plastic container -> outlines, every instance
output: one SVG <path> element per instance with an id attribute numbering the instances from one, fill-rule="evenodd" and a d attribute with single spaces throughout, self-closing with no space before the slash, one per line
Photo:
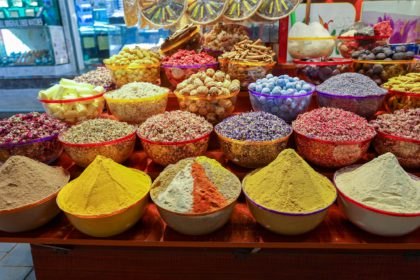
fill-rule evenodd
<path id="1" fill-rule="evenodd" d="M 376 47 L 381 46 L 387 45 L 388 40 L 389 36 L 337 36 L 337 47 L 341 55 L 345 58 L 351 58 L 352 53 L 356 51 L 367 50 L 371 50 Z"/>
<path id="2" fill-rule="evenodd" d="M 336 58 L 332 58 L 324 61 L 320 60 L 315 60 L 317 61 L 294 59 L 293 61 L 296 66 L 297 76 L 301 79 L 305 81 L 313 84 L 318 85 L 322 83 L 326 80 L 333 76 L 348 72 L 353 72 L 351 59 Z"/>
<path id="3" fill-rule="evenodd" d="M 265 0 L 259 8 L 256 13 L 256 15 L 264 20 L 272 21 L 277 20 L 278 20 L 287 16 L 291 13 L 297 8 L 301 1 L 299 0 L 283 0 L 280 5 L 280 1 L 270 0 Z"/>
<path id="4" fill-rule="evenodd" d="M 369 77 L 373 80 L 379 85 L 386 83 L 390 78 L 406 74 L 414 71 L 417 62 L 414 58 L 413 60 L 353 60 L 353 67 L 355 72 L 365 75 Z"/>
<path id="5" fill-rule="evenodd" d="M 194 157 L 204 155 L 207 150 L 208 145 L 210 137 L 210 132 L 196 139 L 192 140 L 176 142 L 163 142 L 151 141 L 138 135 L 141 140 L 142 146 L 149 158 L 150 158 L 156 163 L 165 166 L 176 163 L 180 160 L 190 157 Z"/>
<path id="6" fill-rule="evenodd" d="M 100 93 L 89 97 L 78 98 L 74 99 L 56 100 L 39 100 L 42 104 L 46 112 L 53 117 L 70 124 L 72 124 L 83 121 L 89 119 L 93 119 L 98 117 L 103 111 L 105 101 L 103 97 L 104 93 Z"/>
<path id="7" fill-rule="evenodd" d="M 381 107 L 385 98 L 386 90 L 382 95 L 364 96 L 359 96 L 341 95 L 330 93 L 326 93 L 321 91 L 317 91 L 317 102 L 320 107 L 331 107 L 338 108 L 355 113 L 363 117 L 368 119 L 372 118 L 375 114 Z"/>
<path id="8" fill-rule="evenodd" d="M 168 99 L 169 89 L 168 92 L 161 95 L 154 96 L 142 98 L 130 99 L 118 99 L 110 98 L 105 95 L 105 97 L 109 111 L 120 121 L 126 122 L 134 124 L 140 124 L 150 117 L 154 115 L 164 113 L 166 109 Z"/>
<path id="9" fill-rule="evenodd" d="M 120 66 L 104 64 L 111 72 L 112 79 L 117 88 L 119 88 L 124 85 L 133 82 L 147 82 L 155 84 L 160 86 L 160 63 L 154 64 L 144 64 L 133 66 L 124 65 Z"/>
<path id="10" fill-rule="evenodd" d="M 189 2 L 188 8 L 186 10 L 186 16 L 192 23 L 202 25 L 208 25 L 213 23 L 219 20 L 223 15 L 227 7 L 227 1 L 221 0 L 194 0 Z"/>
<path id="11" fill-rule="evenodd" d="M 335 40 L 336 38 L 332 36 L 326 37 L 288 37 L 288 44 L 287 48 L 289 53 L 291 57 L 295 59 L 314 58 L 322 58 L 329 57 L 332 53 L 335 47 Z M 319 48 L 318 44 L 322 44 L 321 43 L 325 46 Z"/>
<path id="12" fill-rule="evenodd" d="M 27 231 L 35 229 L 47 223 L 53 219 L 56 215 L 60 213 L 60 210 L 57 205 L 56 200 L 57 195 L 59 191 L 58 189 L 56 192 L 43 199 L 36 202 L 13 209 L 3 210 L 0 211 L 0 231 L 13 232 L 13 233 Z M 68 174 L 68 179 L 70 179 L 70 175 Z"/>
<path id="13" fill-rule="evenodd" d="M 173 0 L 169 1 L 165 0 L 140 0 L 131 2 L 138 6 L 138 13 L 141 14 L 141 21 L 143 22 L 144 20 L 152 26 L 156 28 L 168 28 L 174 25 L 180 21 L 187 9 L 188 3 L 186 0 Z"/>
<path id="14" fill-rule="evenodd" d="M 148 201 L 149 192 L 137 202 L 128 207 L 109 214 L 92 216 L 84 215 L 77 215 L 64 211 L 71 224 L 79 231 L 87 235 L 94 237 L 100 237 L 100 238 L 113 236 L 122 233 L 130 228 L 138 222 L 145 212 Z"/>
<path id="15" fill-rule="evenodd" d="M 215 124 L 221 121 L 233 113 L 239 92 L 239 91 L 234 92 L 228 95 L 208 96 L 198 96 L 184 95 L 179 93 L 175 90 L 175 95 L 177 96 L 180 109 L 184 111 L 188 111 L 195 114 L 200 115 L 206 118 L 210 123 Z"/>
<path id="16" fill-rule="evenodd" d="M 192 75 L 201 71 L 205 71 L 210 68 L 216 70 L 217 70 L 218 66 L 218 62 L 214 62 L 214 63 L 207 64 L 191 65 L 183 65 L 175 66 L 164 64 L 161 65 L 162 69 L 163 69 L 166 76 L 171 85 L 176 88 L 177 84 L 181 82 L 188 78 Z"/>
<path id="17" fill-rule="evenodd" d="M 336 185 L 339 194 L 338 201 L 339 206 L 351 222 L 358 227 L 373 234 L 384 236 L 401 236 L 414 231 L 420 227 L 420 213 L 407 214 L 390 212 L 377 209 L 366 205 L 347 196 L 340 190 L 340 186 Z M 359 166 L 351 166 L 338 170 L 334 176 L 334 183 L 336 177 L 341 173 L 350 171 Z M 412 176 L 414 178 L 419 179 L 418 177 Z"/>
<path id="18" fill-rule="evenodd" d="M 336 198 L 336 195 L 333 201 L 327 206 L 316 211 L 304 213 L 293 213 L 281 212 L 269 209 L 257 203 L 250 198 L 245 191 L 245 187 L 247 178 L 251 173 L 245 177 L 242 184 L 242 190 L 245 195 L 248 207 L 251 213 L 258 223 L 267 229 L 278 234 L 289 235 L 299 235 L 310 231 L 317 227 L 325 218 L 329 208 L 334 202 Z"/>
<path id="19" fill-rule="evenodd" d="M 247 88 L 249 84 L 254 82 L 259 79 L 264 78 L 267 74 L 271 72 L 276 63 L 277 62 L 245 62 L 230 60 L 228 60 L 227 64 L 227 71 L 226 73 L 230 75 L 231 79 L 238 79 L 240 82 L 241 88 Z"/>
<path id="20" fill-rule="evenodd" d="M 347 166 L 356 162 L 365 156 L 373 137 L 362 141 L 328 141 L 309 137 L 294 131 L 295 136 L 295 140 L 299 154 L 309 161 L 317 165 L 329 168 L 334 168 Z"/>
<path id="21" fill-rule="evenodd" d="M 251 18 L 257 11 L 263 2 L 262 0 L 245 1 L 229 0 L 228 0 L 227 7 L 224 14 L 224 18 L 228 20 L 229 21 L 244 21 Z M 242 4 L 242 2 L 246 2 L 246 4 Z"/>
<path id="22" fill-rule="evenodd" d="M 388 90 L 388 93 L 385 98 L 384 105 L 385 105 L 385 109 L 389 112 L 393 112 L 396 110 L 405 109 L 416 108 L 420 108 L 420 93 L 404 92 L 396 91 L 392 90 Z"/>
<path id="23" fill-rule="evenodd" d="M 8 158 L 12 156 L 17 155 L 25 156 L 44 163 L 49 164 L 53 162 L 58 159 L 61 154 L 63 150 L 63 146 L 58 140 L 58 134 L 50 136 L 33 140 L 24 143 L 14 144 L 4 144 L 0 145 L 0 161 L 5 162 Z"/>
<path id="24" fill-rule="evenodd" d="M 118 163 L 121 163 L 128 159 L 129 156 L 133 153 L 135 144 L 136 137 L 136 133 L 134 131 L 133 133 L 115 140 L 99 143 L 92 143 L 80 144 L 70 143 L 65 141 L 61 139 L 61 134 L 59 137 L 59 141 L 63 144 L 65 152 L 69 155 L 72 160 L 79 166 L 83 167 L 87 167 L 91 162 L 93 162 L 97 155 L 101 155 L 111 159 Z"/>
<path id="25" fill-rule="evenodd" d="M 288 135 L 282 138 L 269 141 L 246 141 L 229 138 L 222 135 L 216 131 L 222 152 L 227 159 L 240 166 L 248 168 L 259 168 L 267 165 L 275 159 L 281 151 L 285 149 L 292 132 Z"/>
<path id="26" fill-rule="evenodd" d="M 396 43 L 394 44 L 390 44 L 390 46 L 392 50 L 396 50 L 396 48 L 400 46 L 404 46 L 406 49 L 406 51 L 412 51 L 416 56 L 419 52 L 419 48 L 420 48 L 418 44 L 416 43 Z"/>
<path id="27" fill-rule="evenodd" d="M 179 50 L 181 49 L 192 50 L 196 50 L 200 49 L 201 45 L 201 39 L 200 28 L 198 25 L 194 31 L 193 31 L 188 35 L 176 41 L 169 46 L 160 50 L 161 54 L 165 56 L 170 56 L 174 54 Z"/>
<path id="28" fill-rule="evenodd" d="M 270 113 L 275 115 L 290 123 L 291 121 L 295 120 L 297 116 L 307 110 L 311 102 L 312 95 L 315 89 L 314 86 L 311 91 L 301 95 L 274 95 L 264 94 L 249 90 L 251 104 L 254 111 L 262 111 Z"/>
<path id="29" fill-rule="evenodd" d="M 378 131 L 377 130 L 377 134 L 373 142 L 373 146 L 378 154 L 383 154 L 389 152 L 393 153 L 398 159 L 401 165 L 406 168 L 414 168 L 412 169 L 420 168 L 420 139 L 416 140 L 395 136 Z"/>

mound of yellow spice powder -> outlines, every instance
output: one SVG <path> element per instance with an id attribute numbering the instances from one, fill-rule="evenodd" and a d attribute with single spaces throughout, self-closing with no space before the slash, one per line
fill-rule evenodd
<path id="1" fill-rule="evenodd" d="M 336 190 L 332 183 L 325 177 L 318 173 L 307 163 L 292 149 L 286 149 L 281 152 L 276 159 L 267 166 L 252 174 L 246 177 L 244 181 L 244 190 L 248 197 L 260 205 L 266 208 L 281 212 L 292 213 L 299 213 L 312 212 L 326 207 L 332 203 L 336 197 Z"/>
<path id="2" fill-rule="evenodd" d="M 151 180 L 149 176 L 143 172 L 131 169 L 119 164 L 108 158 L 101 156 L 97 156 L 95 160 L 88 166 L 80 176 L 63 187 L 59 193 L 57 199 L 57 203 L 62 210 L 69 213 L 77 215 L 96 215 L 109 214 L 128 207 L 139 201 L 147 195 L 150 189 L 151 184 Z"/>

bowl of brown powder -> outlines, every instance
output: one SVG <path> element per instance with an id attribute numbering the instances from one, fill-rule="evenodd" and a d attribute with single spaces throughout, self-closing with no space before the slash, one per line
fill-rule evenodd
<path id="1" fill-rule="evenodd" d="M 59 191 L 70 179 L 70 174 L 60 167 L 53 167 L 23 156 L 11 156 L 0 168 L 0 231 L 13 232 L 20 232 L 34 229 L 45 224 L 55 217 L 60 211 L 56 203 L 56 197 Z"/>

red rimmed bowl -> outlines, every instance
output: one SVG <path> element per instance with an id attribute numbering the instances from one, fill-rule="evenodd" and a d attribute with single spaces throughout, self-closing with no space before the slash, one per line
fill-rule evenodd
<path id="1" fill-rule="evenodd" d="M 10 143 L 0 145 L 0 161 L 6 161 L 10 157 L 15 155 L 19 155 L 28 157 L 39 161 L 44 163 L 49 164 L 55 161 L 61 154 L 63 150 L 63 146 L 58 140 L 58 134 L 42 138 L 32 140 L 22 143 L 18 143 L 14 144 Z"/>
<path id="2" fill-rule="evenodd" d="M 403 167 L 410 168 L 420 168 L 420 139 L 412 139 L 400 137 L 377 131 L 377 134 L 373 141 L 373 145 L 375 149 L 378 154 L 382 154 L 390 152 L 396 156 L 399 162 Z"/>
<path id="3" fill-rule="evenodd" d="M 156 163 L 165 166 L 176 163 L 180 160 L 190 157 L 194 157 L 204 155 L 207 150 L 211 132 L 192 140 L 175 142 L 166 142 L 152 141 L 142 136 L 137 132 L 137 134 L 141 141 L 143 147 L 148 157 L 152 159 Z"/>
<path id="4" fill-rule="evenodd" d="M 217 70 L 218 68 L 219 63 L 218 62 L 214 62 L 214 63 L 205 64 L 191 65 L 177 65 L 161 64 L 161 68 L 163 69 L 166 76 L 171 85 L 172 85 L 175 89 L 178 84 L 179 83 L 187 79 L 192 75 L 197 73 L 201 71 L 205 71 L 208 69 L 212 69 Z"/>
<path id="5" fill-rule="evenodd" d="M 121 233 L 129 229 L 139 221 L 143 215 L 147 207 L 150 188 L 152 181 L 148 175 L 149 181 L 149 189 L 145 195 L 138 200 L 138 201 L 127 207 L 107 214 L 97 215 L 80 215 L 68 212 L 65 209 L 60 202 L 59 195 L 57 198 L 57 203 L 60 208 L 66 215 L 72 225 L 81 232 L 87 235 L 100 238 L 113 236 Z M 144 173 L 142 171 L 136 170 L 136 171 Z"/>
<path id="6" fill-rule="evenodd" d="M 387 95 L 386 95 L 384 104 L 385 108 L 388 112 L 394 112 L 395 110 L 406 109 L 416 108 L 420 108 L 420 93 L 406 92 L 397 91 L 389 89 Z"/>
<path id="7" fill-rule="evenodd" d="M 299 133 L 294 130 L 296 144 L 298 152 L 307 160 L 317 165 L 330 168 L 344 167 L 352 164 L 364 157 L 368 149 L 370 144 L 374 137 L 360 141 L 343 141 L 339 142 L 329 141 L 309 137 Z"/>
<path id="8" fill-rule="evenodd" d="M 330 107 L 337 108 L 352 112 L 361 116 L 368 119 L 372 118 L 375 114 L 381 107 L 385 98 L 386 93 L 385 89 L 382 94 L 366 96 L 361 96 L 341 95 L 332 93 L 328 93 L 321 91 L 317 90 L 316 96 L 319 107 Z"/>
<path id="9" fill-rule="evenodd" d="M 97 118 L 103 111 L 104 105 L 105 105 L 104 92 L 96 95 L 86 97 L 73 99 L 55 100 L 48 100 L 42 99 L 39 100 L 42 104 L 47 113 L 55 118 L 65 122 L 71 124 L 77 123 L 84 120 Z"/>
<path id="10" fill-rule="evenodd" d="M 380 210 L 357 201 L 349 197 L 342 192 L 336 183 L 337 190 L 339 194 L 338 201 L 339 206 L 350 221 L 358 227 L 373 234 L 384 236 L 401 236 L 414 231 L 420 227 L 420 213 L 398 213 Z M 338 175 L 352 170 L 361 165 L 356 165 L 340 169 L 334 174 L 334 184 Z M 412 175 L 411 176 L 419 181 L 420 179 Z"/>
<path id="11" fill-rule="evenodd" d="M 257 170 L 244 177 L 242 184 L 242 190 L 245 196 L 249 210 L 259 224 L 271 231 L 279 234 L 288 235 L 299 235 L 310 231 L 317 227 L 325 218 L 330 207 L 336 199 L 336 194 L 333 200 L 325 207 L 312 212 L 300 213 L 290 213 L 273 210 L 265 207 L 252 200 L 247 194 L 245 190 L 246 180 L 248 176 L 256 172 Z"/>
<path id="12" fill-rule="evenodd" d="M 11 232 L 20 232 L 32 230 L 37 228 L 47 223 L 60 213 L 60 210 L 56 202 L 56 198 L 60 190 L 56 191 L 47 197 L 40 200 L 36 202 L 12 209 L 2 210 L 0 212 L 0 231 Z M 70 179 L 70 175 L 67 172 L 68 180 Z"/>
<path id="13" fill-rule="evenodd" d="M 62 135 L 59 136 L 59 141 L 63 144 L 65 152 L 67 153 L 76 164 L 82 167 L 86 167 L 92 162 L 93 162 L 97 155 L 101 155 L 111 159 L 118 163 L 121 163 L 128 159 L 131 154 L 133 153 L 136 139 L 136 131 L 130 134 L 115 140 L 97 143 L 87 143 L 81 144 L 71 143 L 67 142 L 62 139 Z"/>

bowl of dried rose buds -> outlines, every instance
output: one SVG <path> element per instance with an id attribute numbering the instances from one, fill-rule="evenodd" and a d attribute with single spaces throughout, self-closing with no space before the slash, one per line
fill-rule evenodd
<path id="1" fill-rule="evenodd" d="M 17 155 L 25 156 L 48 164 L 54 161 L 61 155 L 63 148 L 62 144 L 57 140 L 58 134 L 66 130 L 68 125 L 44 113 L 32 112 L 33 113 L 21 114 L 17 114 L 5 119 L 0 120 L 0 161 L 6 161 L 10 156 Z"/>
<path id="2" fill-rule="evenodd" d="M 193 50 L 180 50 L 172 55 L 163 59 L 161 66 L 168 80 L 173 87 L 175 87 L 181 82 L 188 78 L 192 75 L 196 73 L 201 71 L 205 71 L 210 68 L 216 70 L 218 67 L 218 63 L 215 58 L 205 52 L 197 53 Z"/>

